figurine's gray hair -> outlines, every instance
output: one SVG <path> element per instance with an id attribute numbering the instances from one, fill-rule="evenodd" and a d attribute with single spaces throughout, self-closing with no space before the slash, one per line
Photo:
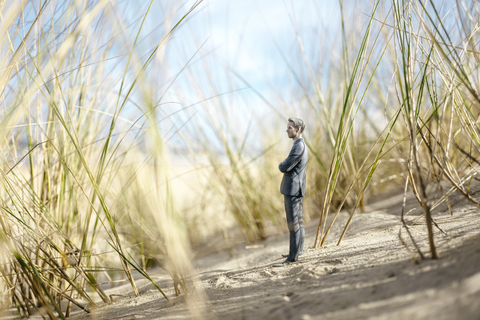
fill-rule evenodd
<path id="1" fill-rule="evenodd" d="M 303 133 L 305 126 L 305 124 L 303 120 L 298 118 L 289 118 L 288 120 L 289 122 L 293 122 L 295 127 L 296 128 L 301 127 L 301 132 Z"/>

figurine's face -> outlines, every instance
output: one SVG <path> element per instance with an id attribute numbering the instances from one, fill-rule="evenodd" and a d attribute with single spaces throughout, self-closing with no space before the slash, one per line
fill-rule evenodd
<path id="1" fill-rule="evenodd" d="M 288 137 L 292 139 L 297 138 L 299 137 L 300 133 L 300 127 L 295 128 L 295 126 L 294 122 L 290 122 L 290 120 L 287 124 L 287 128 L 286 131 L 288 135 Z"/>

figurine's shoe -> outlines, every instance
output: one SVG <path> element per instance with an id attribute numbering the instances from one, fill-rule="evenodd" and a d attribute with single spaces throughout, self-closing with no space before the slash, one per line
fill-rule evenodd
<path id="1" fill-rule="evenodd" d="M 290 264 L 295 263 L 295 261 L 291 261 L 287 259 L 286 260 L 280 263 L 273 264 L 272 267 L 282 267 L 290 265 Z"/>
<path id="2" fill-rule="evenodd" d="M 287 254 L 282 254 L 283 259 L 284 258 L 288 258 L 289 255 Z M 298 256 L 303 256 L 304 255 L 303 251 L 301 254 L 300 252 Z"/>

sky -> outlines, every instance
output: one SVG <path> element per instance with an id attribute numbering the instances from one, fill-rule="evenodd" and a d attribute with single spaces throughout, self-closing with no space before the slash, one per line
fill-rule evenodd
<path id="1" fill-rule="evenodd" d="M 199 30 L 196 36 L 208 39 L 208 47 L 213 48 L 219 48 L 216 51 L 220 59 L 229 65 L 234 66 L 236 70 L 250 79 L 262 76 L 259 71 L 267 69 L 266 76 L 273 80 L 280 76 L 278 65 L 279 54 L 274 42 L 288 55 L 295 40 L 295 28 L 302 34 L 308 29 L 315 29 L 339 25 L 339 9 L 336 1 L 316 1 L 306 0 L 298 1 L 258 0 L 231 1 L 221 0 L 206 0 L 203 8 L 199 8 L 198 16 L 193 18 L 195 26 Z M 333 39 L 311 39 L 315 41 L 329 42 Z M 307 50 L 310 44 L 306 42 Z"/>
<path id="2" fill-rule="evenodd" d="M 304 99 L 307 93 L 318 100 L 313 93 L 329 88 L 333 99 L 343 100 L 343 92 L 335 92 L 337 75 L 328 73 L 342 62 L 342 41 L 346 38 L 351 67 L 371 14 L 373 0 L 203 0 L 174 33 L 145 71 L 160 113 L 158 125 L 166 139 L 173 145 L 181 144 L 180 130 L 194 140 L 202 129 L 217 121 L 229 141 L 246 136 L 252 143 L 268 134 L 280 139 L 284 138 L 284 123 L 290 115 L 306 119 L 307 123 L 318 120 L 318 113 L 306 111 Z M 45 15 L 41 20 L 42 30 L 35 29 L 28 43 L 31 56 L 39 49 L 48 48 L 53 54 L 75 28 L 72 18 L 77 15 L 83 18 L 98 5 L 102 8 L 87 28 L 82 29 L 81 39 L 88 39 L 85 43 L 78 41 L 77 46 L 87 46 L 88 55 L 82 63 L 82 71 L 102 65 L 106 70 L 101 79 L 93 83 L 92 88 L 102 87 L 109 96 L 94 105 L 100 113 L 114 106 L 137 32 L 142 29 L 134 50 L 141 64 L 145 61 L 171 28 L 196 1 L 192 0 L 160 0 L 58 1 L 48 2 Z M 24 9 L 18 23 L 11 26 L 12 47 L 18 48 L 26 32 L 35 20 L 40 4 L 33 1 Z M 142 85 L 137 86 L 121 116 L 127 126 L 144 114 L 142 107 Z M 380 91 L 387 92 L 392 78 L 392 69 L 380 67 L 376 73 L 383 73 Z M 68 77 L 75 74 L 77 61 L 71 61 L 72 65 L 61 71 L 63 81 L 68 82 Z M 129 63 L 127 82 L 133 83 L 139 71 Z M 446 0 L 441 15 L 454 12 L 454 0 Z M 219 132 L 206 132 L 206 138 L 219 145 Z M 44 32 L 44 47 L 36 46 L 35 37 Z M 9 57 L 12 49 L 5 45 L 0 52 L 2 56 Z M 16 86 L 14 78 L 8 92 L 14 100 Z M 99 31 L 95 28 L 108 15 L 105 28 Z M 320 105 L 316 100 L 316 109 L 327 108 L 334 103 Z M 345 23 L 346 37 L 342 37 L 342 23 Z M 388 7 L 384 11 L 375 17 L 385 17 Z M 368 94 L 366 99 L 374 99 L 376 95 Z M 391 2 L 380 2 L 384 8 Z M 373 23 L 378 32 L 379 21 Z M 371 61 L 378 61 L 379 57 L 375 55 Z M 140 27 L 146 14 L 145 25 Z"/>
<path id="3" fill-rule="evenodd" d="M 309 71 L 314 72 L 316 77 L 327 74 L 330 63 L 341 60 L 341 16 L 339 3 L 343 3 L 346 22 L 354 24 L 352 20 L 365 18 L 355 0 L 336 1 L 326 0 L 204 0 L 180 26 L 158 54 L 146 71 L 147 76 L 156 93 L 156 101 L 164 104 L 160 118 L 168 119 L 159 124 L 167 139 L 174 134 L 173 125 L 178 129 L 190 119 L 199 120 L 214 116 L 224 123 L 226 134 L 242 136 L 249 130 L 254 130 L 252 137 L 262 134 L 257 123 L 277 124 L 291 116 L 304 118 L 309 115 L 302 114 L 297 99 L 300 82 L 312 91 Z M 121 79 L 137 32 L 142 29 L 135 50 L 141 63 L 145 61 L 167 32 L 195 2 L 194 0 L 153 0 L 118 0 L 110 2 L 124 26 L 120 27 L 112 21 L 111 33 L 95 34 L 96 19 L 87 32 L 92 48 L 97 41 L 102 49 L 113 39 L 114 47 L 108 54 L 109 60 L 104 63 L 109 77 L 102 80 L 103 84 L 114 83 L 116 90 L 120 90 Z M 142 88 L 138 86 L 137 91 L 131 97 L 133 103 L 126 107 L 123 116 L 133 121 L 138 115 Z M 66 13 L 55 22 L 54 34 L 58 41 L 63 41 Z M 50 3 L 46 11 L 56 18 L 63 7 L 61 1 Z M 36 9 L 26 12 L 26 20 L 33 24 Z M 92 56 L 91 62 L 102 61 L 101 50 Z M 193 136 L 198 127 L 182 128 Z M 131 73 L 128 80 L 133 81 L 136 74 L 130 62 Z M 168 115 L 184 108 L 188 109 L 169 119 Z M 140 26 L 148 10 L 145 26 Z M 283 133 L 283 126 L 272 129 Z M 90 5 L 91 9 L 98 3 L 94 1 Z M 198 103 L 207 98 L 207 104 Z M 56 47 L 52 42 L 51 48 L 54 52 Z M 251 119 L 257 119 L 252 126 Z M 100 110 L 107 107 L 99 105 Z M 49 31 L 47 22 L 45 30 Z M 81 0 L 76 5 L 81 6 Z"/>
<path id="4" fill-rule="evenodd" d="M 310 37 L 304 44 L 307 53 L 320 43 L 326 44 L 334 41 L 333 36 L 337 33 L 340 22 L 339 4 L 335 1 L 327 1 L 303 0 L 299 1 L 257 0 L 232 1 L 222 0 L 205 0 L 176 36 L 180 38 L 189 33 L 191 37 L 202 43 L 206 41 L 204 51 L 214 51 L 215 58 L 218 62 L 230 67 L 258 89 L 262 89 L 267 82 L 278 84 L 287 68 L 282 60 L 280 51 L 289 59 L 296 47 L 296 30 L 303 38 L 315 31 L 330 31 L 321 34 L 321 37 Z"/>
<path id="5" fill-rule="evenodd" d="M 222 108 L 227 109 L 225 119 L 234 123 L 225 125 L 225 131 L 238 136 L 245 136 L 251 119 L 262 119 L 256 121 L 270 127 L 278 133 L 279 139 L 283 138 L 284 128 L 283 121 L 292 116 L 306 118 L 312 115 L 303 113 L 305 109 L 300 106 L 298 97 L 301 93 L 297 82 L 301 82 L 313 92 L 309 72 L 311 68 L 316 75 L 329 80 L 328 71 L 330 64 L 341 61 L 341 27 L 342 21 L 339 1 L 323 0 L 244 0 L 240 1 L 220 0 L 204 0 L 171 39 L 167 50 L 173 74 L 182 68 L 190 58 L 194 57 L 188 67 L 208 97 L 222 94 Z M 359 37 L 363 36 L 370 8 L 368 3 L 348 0 L 343 2 L 347 26 L 358 24 Z M 188 72 L 184 72 L 176 80 L 177 90 L 171 90 L 171 99 L 182 99 L 185 106 L 190 105 L 201 100 L 194 92 L 187 76 Z M 177 126 L 189 119 L 193 112 L 199 111 L 194 117 L 200 117 L 203 111 L 201 106 L 197 106 L 189 112 L 181 114 Z M 265 133 L 259 128 L 254 128 L 250 140 Z M 189 1 L 179 11 L 184 11 L 195 1 Z M 201 45 L 200 53 L 195 53 Z M 206 72 L 207 67 L 211 77 Z M 213 82 L 215 90 L 211 88 Z"/>
<path id="6" fill-rule="evenodd" d="M 290 102 L 295 99 L 292 89 L 292 75 L 288 65 L 308 83 L 307 64 L 315 68 L 321 55 L 330 55 L 326 60 L 331 61 L 331 55 L 339 55 L 334 47 L 338 48 L 341 22 L 340 8 L 337 1 L 299 0 L 295 1 L 263 0 L 246 0 L 240 1 L 218 0 L 204 0 L 168 43 L 167 49 L 172 75 L 183 68 L 188 60 L 193 57 L 188 68 L 200 84 L 207 96 L 222 94 L 222 106 L 227 106 L 229 119 L 234 119 L 238 124 L 230 126 L 228 130 L 234 127 L 238 130 L 237 134 L 242 135 L 252 117 L 263 119 L 271 123 L 293 116 L 303 117 L 293 104 L 291 114 L 285 115 L 278 104 L 278 94 L 284 100 Z M 191 89 L 187 71 L 176 79 L 176 85 L 179 89 L 171 91 L 170 99 L 178 99 L 180 94 L 185 106 L 201 100 Z M 195 1 L 189 1 L 179 11 L 184 11 Z M 307 59 L 302 58 L 299 38 Z M 180 122 L 189 117 L 192 113 L 184 113 Z M 347 1 L 353 5 L 356 1 Z"/>

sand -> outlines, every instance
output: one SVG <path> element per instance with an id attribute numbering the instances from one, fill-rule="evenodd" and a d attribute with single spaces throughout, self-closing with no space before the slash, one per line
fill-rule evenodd
<path id="1" fill-rule="evenodd" d="M 336 242 L 348 217 L 347 212 L 340 215 L 324 247 L 312 249 L 318 221 L 312 221 L 306 228 L 306 243 L 308 247 L 298 262 L 285 267 L 273 268 L 271 264 L 283 261 L 280 254 L 288 252 L 288 233 L 274 236 L 254 245 L 239 244 L 231 251 L 232 255 L 222 252 L 216 252 L 194 261 L 200 277 L 197 286 L 202 288 L 207 299 L 204 319 L 436 319 L 480 319 L 480 212 L 478 208 L 461 199 L 454 202 L 453 217 L 448 210 L 437 210 L 434 217 L 442 231 L 435 229 L 435 239 L 440 259 L 431 260 L 429 251 L 425 224 L 422 218 L 410 230 L 426 259 L 421 260 L 404 230 L 401 235 L 408 245 L 408 249 L 399 241 L 400 220 L 398 215 L 381 209 L 381 201 L 366 208 L 368 212 L 355 215 L 353 222 L 340 246 Z M 170 298 L 169 302 L 145 280 L 137 280 L 142 296 L 135 298 L 129 286 L 125 285 L 110 290 L 110 294 L 120 294 L 124 296 L 114 296 L 115 302 L 97 309 L 89 315 L 77 309 L 71 318 L 76 320 L 99 319 L 189 319 L 193 317 L 188 308 L 183 295 L 176 297 L 173 292 L 172 281 L 164 275 L 154 275 L 161 270 L 150 271 Z M 383 201 L 390 209 L 401 201 L 397 196 Z M 409 216 L 409 222 L 417 218 Z"/>

